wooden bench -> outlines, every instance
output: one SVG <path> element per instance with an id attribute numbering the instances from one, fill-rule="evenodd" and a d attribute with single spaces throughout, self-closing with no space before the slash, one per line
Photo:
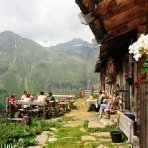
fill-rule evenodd
<path id="1" fill-rule="evenodd" d="M 128 139 L 128 141 L 129 143 L 133 143 L 134 139 L 133 140 L 134 136 L 134 121 L 132 120 L 121 112 L 119 111 L 117 111 L 118 119 L 117 117 L 117 122 L 118 128 L 120 128 L 121 129 Z"/>
<path id="2" fill-rule="evenodd" d="M 15 103 L 17 107 L 18 106 L 16 109 L 12 109 L 11 104 L 12 103 L 8 103 L 8 111 L 7 115 L 8 119 L 12 120 L 11 119 L 15 120 L 16 119 L 12 118 L 12 112 L 18 112 L 16 111 L 31 113 L 36 112 L 38 114 L 40 112 L 44 113 L 43 114 L 43 119 L 46 119 L 46 115 L 47 111 L 46 112 L 47 106 L 46 108 L 47 104 L 46 102 L 30 102 L 32 101 L 28 102 L 25 102 L 21 100 L 17 100 Z M 30 106 L 27 108 L 23 108 L 23 104 L 24 105 Z"/>

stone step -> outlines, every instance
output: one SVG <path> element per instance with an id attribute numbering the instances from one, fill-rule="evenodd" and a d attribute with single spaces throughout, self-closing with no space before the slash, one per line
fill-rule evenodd
<path id="1" fill-rule="evenodd" d="M 96 141 L 96 138 L 94 136 L 90 136 L 89 135 L 85 136 L 82 136 L 81 139 L 83 141 Z"/>
<path id="2" fill-rule="evenodd" d="M 99 120 L 92 120 L 94 121 L 89 121 L 88 128 L 104 128 L 105 127 L 101 122 L 100 124 Z"/>
<path id="3" fill-rule="evenodd" d="M 110 137 L 110 132 L 96 132 L 89 134 L 92 136 L 101 137 L 105 137 L 110 138 L 111 136 Z"/>
<path id="4" fill-rule="evenodd" d="M 109 119 L 107 119 L 101 118 L 100 121 L 100 123 L 104 125 L 104 126 L 108 126 L 106 125 L 110 126 L 114 124 L 114 122 Z"/>
<path id="5" fill-rule="evenodd" d="M 43 145 L 47 142 L 48 138 L 48 136 L 47 132 L 43 131 L 40 135 L 37 135 L 35 139 L 38 143 L 38 145 Z"/>

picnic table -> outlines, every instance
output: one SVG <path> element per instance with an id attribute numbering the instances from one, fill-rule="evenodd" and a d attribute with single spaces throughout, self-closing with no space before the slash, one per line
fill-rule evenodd
<path id="1" fill-rule="evenodd" d="M 98 100 L 96 99 L 87 99 L 86 102 L 87 105 L 93 105 L 91 104 L 95 105 L 96 108 L 98 108 Z"/>
<path id="2" fill-rule="evenodd" d="M 24 113 L 28 115 L 34 113 L 38 114 L 37 115 L 42 112 L 43 116 L 41 116 L 45 119 L 46 119 L 47 107 L 47 103 L 45 102 L 36 102 L 28 101 L 30 102 L 25 102 L 21 100 L 17 100 L 15 103 L 15 104 L 17 107 L 12 109 L 12 106 L 10 102 L 8 102 L 7 113 L 7 118 L 10 120 L 19 120 L 18 116 L 16 119 L 14 115 L 14 114 L 19 111 L 19 112 Z M 29 106 L 25 108 L 23 106 Z"/>

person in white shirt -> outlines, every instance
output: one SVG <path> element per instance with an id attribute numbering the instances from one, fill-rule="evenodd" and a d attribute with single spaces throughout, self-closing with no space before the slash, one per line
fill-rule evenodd
<path id="1" fill-rule="evenodd" d="M 102 103 L 103 99 L 105 99 L 106 98 L 105 91 L 100 91 L 100 97 L 99 95 L 98 105 L 100 106 Z"/>
<path id="2" fill-rule="evenodd" d="M 23 102 L 28 102 L 32 101 L 32 100 L 29 93 L 28 93 L 24 99 L 23 98 Z M 23 105 L 23 109 L 24 108 L 30 107 L 30 105 Z"/>
<path id="3" fill-rule="evenodd" d="M 48 104 L 49 101 L 46 95 L 44 95 L 44 92 L 40 92 L 40 94 L 37 99 L 37 102 L 47 102 Z"/>
<path id="4" fill-rule="evenodd" d="M 28 93 L 25 89 L 23 96 L 22 94 L 21 100 L 24 100 L 27 96 Z"/>

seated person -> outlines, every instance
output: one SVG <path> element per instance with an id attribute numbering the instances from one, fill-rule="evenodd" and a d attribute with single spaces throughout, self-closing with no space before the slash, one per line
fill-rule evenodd
<path id="1" fill-rule="evenodd" d="M 99 117 L 102 117 L 102 114 L 103 112 L 108 113 L 110 110 L 110 100 L 108 99 L 103 99 L 101 106 L 100 104 Z"/>
<path id="2" fill-rule="evenodd" d="M 32 99 L 29 93 L 28 93 L 24 99 L 23 98 L 23 102 L 28 102 L 32 101 Z M 31 106 L 28 105 L 23 105 L 23 108 L 27 108 Z"/>
<path id="3" fill-rule="evenodd" d="M 53 101 L 51 102 L 50 102 L 52 107 L 54 107 L 55 109 L 56 105 L 56 101 L 55 98 L 52 94 L 52 92 L 48 92 L 48 96 L 50 101 Z"/>
<path id="4" fill-rule="evenodd" d="M 11 112 L 12 110 L 11 114 L 11 117 L 14 117 L 16 107 L 17 107 L 15 103 L 16 100 L 15 95 L 16 94 L 12 94 L 8 101 L 9 101 L 9 102 L 11 106 Z"/>
<path id="5" fill-rule="evenodd" d="M 24 100 L 27 96 L 28 93 L 25 89 L 23 96 L 22 94 L 21 100 Z"/>
<path id="6" fill-rule="evenodd" d="M 112 99 L 111 109 L 115 110 L 119 109 L 120 105 L 120 101 L 121 99 L 116 91 L 115 93 L 114 91 Z"/>
<path id="7" fill-rule="evenodd" d="M 48 92 L 48 94 L 50 101 L 55 101 L 55 98 L 52 94 L 52 92 Z"/>
<path id="8" fill-rule="evenodd" d="M 44 92 L 40 92 L 40 95 L 38 96 L 36 101 L 39 102 L 45 102 L 49 103 L 49 101 L 46 95 L 44 95 Z"/>
<path id="9" fill-rule="evenodd" d="M 99 107 L 98 108 L 100 109 L 100 106 L 103 102 L 102 103 L 103 99 L 107 98 L 106 94 L 105 96 L 105 91 L 100 91 L 100 95 L 98 101 L 98 105 Z"/>

